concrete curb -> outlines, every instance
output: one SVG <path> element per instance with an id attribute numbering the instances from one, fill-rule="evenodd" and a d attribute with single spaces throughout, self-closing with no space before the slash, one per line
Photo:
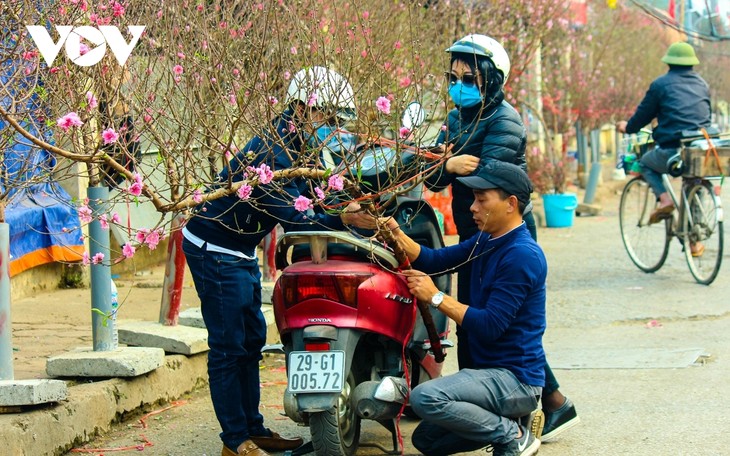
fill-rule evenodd
<path id="1" fill-rule="evenodd" d="M 207 384 L 207 353 L 192 356 L 176 355 L 167 355 L 163 366 L 147 374 L 129 379 L 118 378 L 91 383 L 77 384 L 68 388 L 68 398 L 60 403 L 37 407 L 24 412 L 0 415 L 0 446 L 4 455 L 22 456 L 61 455 L 74 447 L 89 441 L 100 432 L 108 430 L 113 423 L 120 421 L 124 415 L 137 411 L 152 409 L 153 405 L 177 399 L 184 394 Z"/>
<path id="2" fill-rule="evenodd" d="M 208 382 L 207 369 L 207 351 L 190 356 L 175 354 L 166 355 L 162 366 L 146 374 L 131 378 L 117 378 L 89 383 L 76 383 L 76 379 L 68 381 L 68 398 L 58 403 L 27 407 L 20 413 L 0 414 L 0 455 L 19 456 L 63 455 L 71 449 L 90 441 L 101 432 L 109 430 L 112 424 L 119 422 L 131 413 L 152 411 L 156 405 L 172 401 L 193 390 L 206 386 Z M 278 340 L 278 331 L 274 322 L 271 306 L 264 306 L 267 314 L 267 341 Z"/>

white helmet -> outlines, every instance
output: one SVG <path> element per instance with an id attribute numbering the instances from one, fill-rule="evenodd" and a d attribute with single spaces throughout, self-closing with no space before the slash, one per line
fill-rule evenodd
<path id="1" fill-rule="evenodd" d="M 314 66 L 301 70 L 295 74 L 290 83 L 287 92 L 287 103 L 297 100 L 307 105 L 323 109 L 331 108 L 335 111 L 337 116 L 346 120 L 353 120 L 356 116 L 356 110 L 354 100 L 353 89 L 347 80 L 337 72 L 320 66 Z"/>
<path id="2" fill-rule="evenodd" d="M 450 53 L 455 53 L 471 54 L 488 57 L 494 64 L 497 69 L 503 73 L 503 86 L 508 78 L 510 70 L 510 61 L 507 53 L 500 43 L 492 38 L 485 35 L 475 34 L 470 34 L 458 40 L 450 47 L 446 51 Z"/>

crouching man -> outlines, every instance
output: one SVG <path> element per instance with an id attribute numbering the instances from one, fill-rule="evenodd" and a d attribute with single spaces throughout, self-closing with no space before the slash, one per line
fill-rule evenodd
<path id="1" fill-rule="evenodd" d="M 392 218 L 387 222 L 399 245 L 404 248 L 414 269 L 405 272 L 410 290 L 417 299 L 428 302 L 467 330 L 470 335 L 468 348 L 474 361 L 474 368 L 426 382 L 413 390 L 410 399 L 413 410 L 423 419 L 412 435 L 413 445 L 425 455 L 445 455 L 476 450 L 491 444 L 495 455 L 531 455 L 537 452 L 541 442 L 517 420 L 535 410 L 544 384 L 544 355 L 542 338 L 546 325 L 546 286 L 547 264 L 542 250 L 532 238 L 522 219 L 523 212 L 530 199 L 532 187 L 527 175 L 516 165 L 493 161 L 473 176 L 458 178 L 462 183 L 473 189 L 475 198 L 470 210 L 480 231 L 473 237 L 457 245 L 435 250 L 420 246 L 407 236 Z M 439 291 L 428 274 L 443 273 L 473 261 L 470 285 L 470 305 L 463 304 Z"/>

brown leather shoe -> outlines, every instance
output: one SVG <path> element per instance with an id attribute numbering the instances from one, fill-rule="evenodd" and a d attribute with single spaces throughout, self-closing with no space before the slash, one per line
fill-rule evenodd
<path id="1" fill-rule="evenodd" d="M 222 451 L 221 456 L 270 456 L 269 454 L 258 446 L 251 440 L 246 440 L 237 448 L 237 452 L 235 452 L 226 446 L 224 444 Z"/>
<path id="2" fill-rule="evenodd" d="M 267 451 L 277 452 L 281 451 L 292 450 L 299 447 L 303 444 L 303 439 L 298 437 L 291 439 L 287 439 L 272 431 L 271 432 L 271 437 L 265 436 L 250 436 L 251 440 L 259 447 Z"/>

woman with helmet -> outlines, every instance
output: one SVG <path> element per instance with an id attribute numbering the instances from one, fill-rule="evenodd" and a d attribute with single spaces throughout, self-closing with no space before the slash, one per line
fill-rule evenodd
<path id="1" fill-rule="evenodd" d="M 478 232 L 469 208 L 474 198 L 473 191 L 455 178 L 459 176 L 475 174 L 491 161 L 511 162 L 527 172 L 525 154 L 527 135 L 521 116 L 504 98 L 504 86 L 510 74 L 510 59 L 502 45 L 491 37 L 478 34 L 470 34 L 456 41 L 447 50 L 450 54 L 450 70 L 446 73 L 449 94 L 456 107 L 450 111 L 437 141 L 450 156 L 436 172 L 427 179 L 426 186 L 437 191 L 451 184 L 452 191 L 452 211 L 460 242 L 470 238 Z M 546 362 L 545 371 L 546 379 L 542 397 L 543 408 L 546 418 L 546 436 L 551 438 L 579 421 L 573 405 L 559 390 L 559 385 L 550 368 Z M 457 325 L 459 369 L 471 368 L 474 364 L 468 349 L 468 335 L 464 329 Z M 468 263 L 458 269 L 458 301 L 469 303 L 469 281 L 472 265 Z M 536 225 L 530 204 L 522 217 L 533 238 L 537 237 Z"/>
<path id="2" fill-rule="evenodd" d="M 266 324 L 261 309 L 261 276 L 257 262 L 256 248 L 264 236 L 280 223 L 286 231 L 312 229 L 312 225 L 334 229 L 343 229 L 345 224 L 369 228 L 375 221 L 361 212 L 354 202 L 340 216 L 324 214 L 302 214 L 291 203 L 310 188 L 302 178 L 256 186 L 245 201 L 235 194 L 200 204 L 183 230 L 183 247 L 201 304 L 202 313 L 208 332 L 208 371 L 212 403 L 222 430 L 220 436 L 223 443 L 222 456 L 266 456 L 268 451 L 281 451 L 294 449 L 302 444 L 302 438 L 287 439 L 264 427 L 263 418 L 259 411 L 259 367 L 260 353 L 266 339 Z M 341 118 L 351 119 L 355 114 L 353 91 L 348 81 L 336 72 L 323 67 L 313 67 L 299 71 L 294 77 L 288 89 L 288 105 L 284 112 L 273 119 L 268 127 L 248 142 L 219 175 L 219 182 L 241 182 L 248 166 L 258 167 L 264 163 L 274 170 L 292 168 L 295 162 L 305 165 L 313 161 L 302 155 L 306 144 L 320 125 Z"/>

